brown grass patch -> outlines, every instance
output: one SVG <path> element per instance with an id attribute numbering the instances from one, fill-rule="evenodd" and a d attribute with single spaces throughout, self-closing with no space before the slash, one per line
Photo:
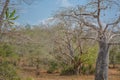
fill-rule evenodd
<path id="1" fill-rule="evenodd" d="M 34 80 L 94 80 L 94 75 L 83 75 L 79 76 L 75 75 L 71 76 L 60 76 L 59 73 L 49 74 L 44 71 L 45 70 L 41 71 L 41 72 L 39 76 L 37 76 L 35 75 L 35 71 L 30 70 L 32 71 L 28 71 L 28 68 L 26 72 L 25 70 L 23 71 L 22 72 L 22 76 L 27 77 L 33 77 Z M 120 71 L 117 69 L 109 69 L 109 79 L 107 80 L 120 80 Z"/>

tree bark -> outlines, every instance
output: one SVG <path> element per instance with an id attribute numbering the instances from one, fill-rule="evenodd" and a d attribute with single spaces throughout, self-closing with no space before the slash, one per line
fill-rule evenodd
<path id="1" fill-rule="evenodd" d="M 108 72 L 109 58 L 109 51 L 108 53 L 109 49 L 109 45 L 107 43 L 105 36 L 101 37 L 99 39 L 99 48 L 98 57 L 96 63 L 96 69 L 95 80 L 108 80 Z"/>
<path id="2" fill-rule="evenodd" d="M 8 7 L 10 0 L 6 0 L 2 10 L 0 14 L 0 33 L 1 31 L 1 27 L 2 29 L 4 15 Z"/>

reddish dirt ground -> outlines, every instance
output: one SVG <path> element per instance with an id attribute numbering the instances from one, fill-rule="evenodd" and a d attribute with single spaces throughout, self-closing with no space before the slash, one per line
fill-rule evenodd
<path id="1" fill-rule="evenodd" d="M 22 76 L 26 77 L 30 77 L 34 79 L 32 80 L 94 80 L 94 75 L 88 75 L 74 76 L 76 75 L 72 76 L 60 76 L 59 73 L 49 74 L 47 74 L 47 73 L 43 71 L 44 72 L 41 72 L 39 76 L 35 76 L 35 74 L 34 70 L 30 70 L 28 71 L 24 71 L 22 72 Z M 109 69 L 109 79 L 107 80 L 120 80 L 120 71 L 117 69 Z"/>

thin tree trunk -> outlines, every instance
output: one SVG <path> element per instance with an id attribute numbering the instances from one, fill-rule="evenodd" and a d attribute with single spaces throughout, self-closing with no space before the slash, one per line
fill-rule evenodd
<path id="1" fill-rule="evenodd" d="M 6 0 L 4 5 L 0 14 L 0 43 L 2 40 L 2 29 L 4 16 L 9 4 L 10 0 Z"/>
<path id="2" fill-rule="evenodd" d="M 109 60 L 109 56 L 108 49 L 109 51 L 109 46 L 106 41 L 105 37 L 101 37 L 103 38 L 100 38 L 99 44 L 99 48 L 98 57 L 96 63 L 96 69 L 95 80 L 108 80 L 108 70 Z"/>
<path id="3" fill-rule="evenodd" d="M 113 68 L 117 67 L 115 65 L 115 55 L 113 55 L 112 58 L 112 66 L 113 64 L 112 68 Z"/>
<path id="4" fill-rule="evenodd" d="M 2 10 L 0 14 L 0 33 L 1 31 L 1 27 L 2 29 L 4 15 L 8 7 L 10 0 L 6 0 Z"/>

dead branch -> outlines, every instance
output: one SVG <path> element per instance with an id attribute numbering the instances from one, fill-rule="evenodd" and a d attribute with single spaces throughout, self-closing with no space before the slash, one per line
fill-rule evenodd
<path id="1" fill-rule="evenodd" d="M 106 31 L 108 27 L 112 25 L 113 27 L 113 25 L 117 25 L 120 21 L 120 15 L 119 17 L 115 22 L 107 24 L 105 28 L 104 29 L 104 33 Z"/>
<path id="2" fill-rule="evenodd" d="M 108 43 L 108 45 L 120 45 L 120 43 Z"/>
<path id="3" fill-rule="evenodd" d="M 120 36 L 120 34 L 114 34 L 109 38 L 108 43 L 115 37 L 118 36 Z"/>
<path id="4" fill-rule="evenodd" d="M 84 24 L 85 26 L 91 28 L 96 31 L 98 31 L 98 30 L 97 26 L 89 22 L 84 20 L 85 19 L 81 19 L 81 20 Z"/>
<path id="5" fill-rule="evenodd" d="M 84 39 L 93 40 L 97 41 L 95 40 L 99 41 L 95 38 L 89 37 L 83 37 L 79 39 Z"/>
<path id="6" fill-rule="evenodd" d="M 79 16 L 91 16 L 95 18 L 97 18 L 97 15 L 95 15 L 96 11 L 92 13 L 82 13 L 78 14 L 75 12 L 74 11 L 74 15 Z"/>
<path id="7" fill-rule="evenodd" d="M 98 4 L 97 9 L 98 10 L 97 13 L 97 21 L 100 28 L 101 31 L 102 29 L 102 25 L 100 20 L 100 16 L 101 8 L 100 9 L 101 5 L 100 7 L 101 0 L 98 0 Z"/>

